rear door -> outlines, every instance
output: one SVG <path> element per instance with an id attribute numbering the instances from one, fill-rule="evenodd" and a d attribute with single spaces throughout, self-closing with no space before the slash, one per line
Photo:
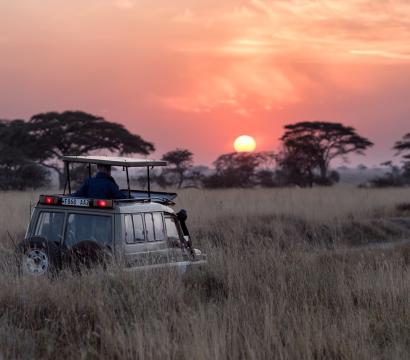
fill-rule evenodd
<path id="1" fill-rule="evenodd" d="M 112 223 L 113 219 L 112 215 L 100 213 L 76 212 L 69 212 L 67 218 L 65 232 L 64 242 L 66 246 L 71 247 L 82 241 L 91 241 L 95 242 L 111 251 L 113 250 L 113 227 Z"/>

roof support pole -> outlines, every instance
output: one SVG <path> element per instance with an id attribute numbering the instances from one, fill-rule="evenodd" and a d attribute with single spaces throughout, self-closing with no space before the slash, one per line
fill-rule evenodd
<path id="1" fill-rule="evenodd" d="M 128 193 L 128 197 L 131 198 L 131 191 L 130 187 L 129 174 L 128 167 L 125 167 L 126 173 L 127 183 Z"/>
<path id="2" fill-rule="evenodd" d="M 91 163 L 88 163 L 88 166 L 89 178 L 91 178 Z"/>
<path id="3" fill-rule="evenodd" d="M 68 193 L 71 194 L 71 186 L 70 173 L 69 162 L 67 161 L 65 162 L 66 168 L 66 175 L 68 187 Z"/>
<path id="4" fill-rule="evenodd" d="M 150 169 L 148 165 L 147 168 L 147 184 L 148 194 L 148 198 L 151 199 L 151 193 L 150 178 Z"/>

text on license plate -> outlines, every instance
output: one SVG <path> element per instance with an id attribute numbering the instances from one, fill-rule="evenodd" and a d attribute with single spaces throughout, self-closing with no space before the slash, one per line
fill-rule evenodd
<path id="1" fill-rule="evenodd" d="M 74 206 L 89 207 L 90 205 L 90 203 L 89 199 L 84 199 L 74 198 L 64 197 L 66 198 L 62 198 L 62 205 L 70 206 Z"/>

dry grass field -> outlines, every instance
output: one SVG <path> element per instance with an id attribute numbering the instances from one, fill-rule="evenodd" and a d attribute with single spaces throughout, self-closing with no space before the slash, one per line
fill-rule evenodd
<path id="1" fill-rule="evenodd" d="M 177 206 L 190 210 L 188 222 L 196 245 L 209 255 L 209 264 L 205 270 L 184 277 L 174 272 L 128 273 L 115 269 L 109 272 L 95 271 L 80 277 L 67 273 L 55 280 L 17 277 L 12 267 L 12 244 L 5 233 L 7 229 L 13 234 L 21 235 L 29 218 L 29 205 L 38 195 L 27 193 L 1 193 L 0 244 L 0 358 L 47 359 L 302 359 L 408 359 L 410 351 L 410 252 L 403 240 L 410 239 L 410 211 L 400 204 L 410 203 L 410 190 L 365 190 L 342 188 L 326 189 L 231 190 L 217 191 L 189 190 L 181 192 Z"/>

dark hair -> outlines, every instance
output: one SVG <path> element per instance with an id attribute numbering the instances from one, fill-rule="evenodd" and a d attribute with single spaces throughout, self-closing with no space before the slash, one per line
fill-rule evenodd
<path id="1" fill-rule="evenodd" d="M 110 173 L 111 171 L 111 165 L 101 164 L 97 164 L 97 169 L 100 171 L 107 172 L 105 173 Z"/>

